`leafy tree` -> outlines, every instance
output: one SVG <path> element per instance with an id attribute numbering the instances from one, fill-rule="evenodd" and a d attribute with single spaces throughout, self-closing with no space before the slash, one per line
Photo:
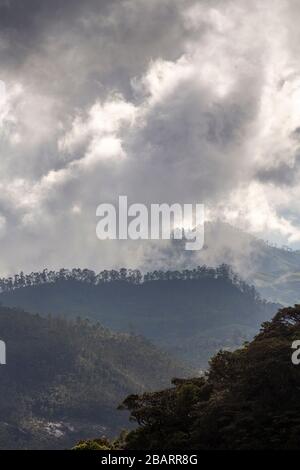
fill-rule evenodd
<path id="1" fill-rule="evenodd" d="M 91 450 L 102 450 L 100 451 L 109 450 L 113 450 L 113 447 L 109 440 L 105 438 L 101 438 L 103 439 L 98 439 L 83 441 L 83 440 L 78 443 L 73 449 L 78 451 L 86 450 L 90 451 Z"/>
<path id="2" fill-rule="evenodd" d="M 291 358 L 291 346 L 293 341 L 300 338 L 300 305 L 293 308 L 286 308 L 279 311 L 272 321 L 263 324 L 260 332 L 254 340 L 235 352 L 221 351 L 211 360 L 209 369 L 205 376 L 187 380 L 173 379 L 173 388 L 158 392 L 139 395 L 130 395 L 119 408 L 130 411 L 131 419 L 139 426 L 134 430 L 129 432 L 121 447 L 130 450 L 165 450 L 240 449 L 299 449 L 300 437 L 300 403 L 299 399 L 300 381 L 300 366 L 293 365 Z"/>

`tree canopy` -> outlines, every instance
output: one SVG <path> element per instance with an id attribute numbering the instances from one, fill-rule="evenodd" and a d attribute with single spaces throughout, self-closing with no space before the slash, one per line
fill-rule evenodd
<path id="1" fill-rule="evenodd" d="M 292 449 L 299 448 L 300 436 L 300 403 L 299 399 L 300 381 L 300 367 L 293 364 L 291 360 L 293 341 L 300 338 L 300 305 L 280 310 L 272 321 L 264 323 L 254 340 L 235 352 L 221 351 L 211 359 L 210 367 L 205 376 L 187 380 L 173 379 L 173 388 L 153 393 L 146 393 L 142 395 L 129 395 L 120 408 L 130 411 L 132 421 L 137 424 L 137 428 L 121 438 L 114 445 L 126 449 L 161 450 L 244 449 Z"/>
<path id="2" fill-rule="evenodd" d="M 233 271 L 229 265 L 223 264 L 215 268 L 209 267 L 205 265 L 199 266 L 193 269 L 175 270 L 156 270 L 142 274 L 140 270 L 134 269 L 121 268 L 118 270 L 106 270 L 96 273 L 93 270 L 76 268 L 70 269 L 63 268 L 57 271 L 45 269 L 41 271 L 25 274 L 22 272 L 13 276 L 0 278 L 0 292 L 8 292 L 17 289 L 32 286 L 55 283 L 59 281 L 78 281 L 96 285 L 104 283 L 120 281 L 127 282 L 134 284 L 139 284 L 143 282 L 158 281 L 191 280 L 197 280 L 205 278 L 222 279 L 230 280 L 234 285 L 238 286 L 240 290 L 250 296 L 258 299 L 259 295 L 253 286 L 250 286 L 245 282 Z"/>

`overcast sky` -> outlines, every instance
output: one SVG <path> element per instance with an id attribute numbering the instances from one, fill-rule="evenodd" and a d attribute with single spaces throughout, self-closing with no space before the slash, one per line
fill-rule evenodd
<path id="1" fill-rule="evenodd" d="M 276 240 L 300 248 L 300 58 L 300 2 L 295 0 L 27 0 L 0 0 L 0 77 L 7 91 L 0 96 L 0 274 L 22 270 L 79 266 L 99 269 L 124 265 L 139 265 L 143 258 L 143 245 L 132 242 L 100 242 L 96 237 L 96 208 L 100 202 L 114 202 L 120 194 L 126 194 L 131 202 L 196 202 L 205 204 L 207 217 L 211 219 L 218 217 L 266 239 Z"/>

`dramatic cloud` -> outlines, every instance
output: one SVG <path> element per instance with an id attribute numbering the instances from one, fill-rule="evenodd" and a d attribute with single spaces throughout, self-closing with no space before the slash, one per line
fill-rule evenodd
<path id="1" fill-rule="evenodd" d="M 125 264 L 132 266 L 143 265 L 148 258 L 148 249 L 155 256 L 152 244 L 131 242 L 100 242 L 95 236 L 96 208 L 100 202 L 115 202 L 120 194 L 128 195 L 130 202 L 180 202 L 205 203 L 208 220 L 220 218 L 263 237 L 300 247 L 299 174 L 300 113 L 299 6 L 295 0 L 221 0 L 154 0 L 84 1 L 8 0 L 0 2 L 0 78 L 5 84 L 5 94 L 0 99 L 1 156 L 0 165 L 0 235 L 2 250 L 1 273 L 42 268 L 79 265 L 99 269 Z"/>

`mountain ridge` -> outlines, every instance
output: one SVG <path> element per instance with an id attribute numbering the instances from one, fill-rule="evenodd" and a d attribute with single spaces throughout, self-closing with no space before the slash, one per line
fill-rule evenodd
<path id="1" fill-rule="evenodd" d="M 146 281 L 140 283 L 117 280 L 95 284 L 86 281 L 82 282 L 76 279 L 59 279 L 54 282 L 40 284 L 21 288 L 1 293 L 0 300 L 4 305 L 22 308 L 33 313 L 61 315 L 71 319 L 82 315 L 93 321 L 99 321 L 103 326 L 119 332 L 133 332 L 147 337 L 158 346 L 162 347 L 182 360 L 190 361 L 195 367 L 205 367 L 210 356 L 217 350 L 223 347 L 234 348 L 240 346 L 242 342 L 250 339 L 262 321 L 269 320 L 279 306 L 262 301 L 256 291 L 232 272 L 229 267 L 223 265 L 216 269 L 200 267 L 194 270 L 176 271 L 155 271 L 146 275 Z"/>

